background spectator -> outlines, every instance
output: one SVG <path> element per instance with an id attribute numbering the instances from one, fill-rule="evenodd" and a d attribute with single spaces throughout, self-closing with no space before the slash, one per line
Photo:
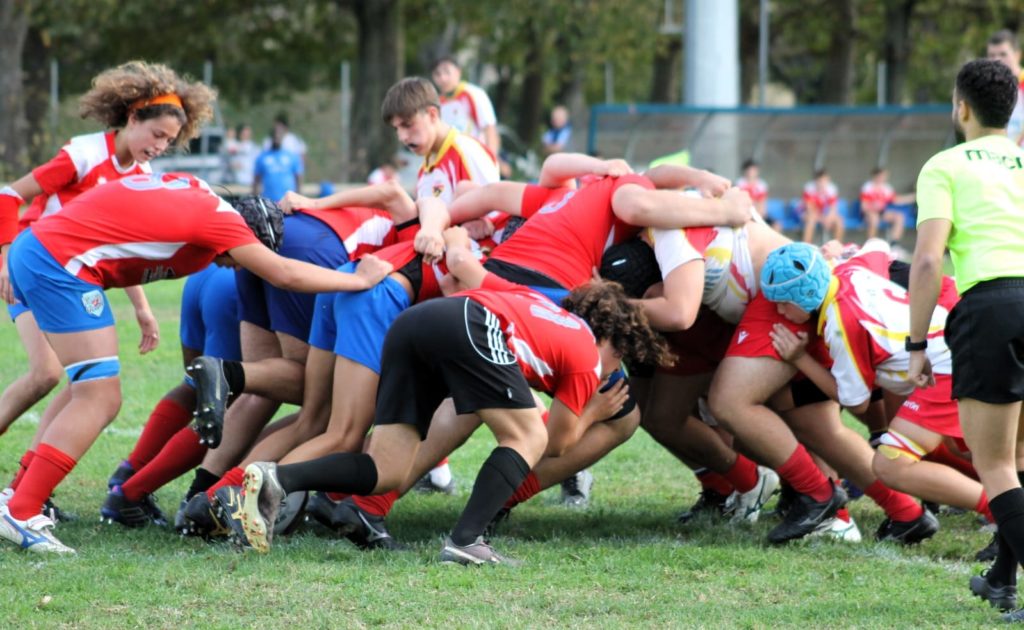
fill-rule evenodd
<path id="1" fill-rule="evenodd" d="M 485 145 L 496 157 L 500 152 L 500 137 L 493 105 L 487 94 L 482 88 L 461 80 L 461 68 L 453 58 L 445 56 L 437 60 L 432 69 L 432 78 L 438 89 L 441 105 L 441 117 L 443 121 L 457 130 L 475 138 Z"/>
<path id="2" fill-rule="evenodd" d="M 542 137 L 543 148 L 545 155 L 567 150 L 571 138 L 572 130 L 570 122 L 568 109 L 562 105 L 558 105 L 551 111 L 549 128 L 545 132 Z"/>
<path id="3" fill-rule="evenodd" d="M 280 147 L 296 155 L 304 165 L 307 151 L 306 143 L 298 136 L 290 130 L 287 115 L 283 112 L 277 114 L 274 121 L 271 136 L 266 139 L 263 144 L 264 151 L 271 148 L 273 133 L 280 130 L 281 134 Z"/>
<path id="4" fill-rule="evenodd" d="M 1010 30 L 1000 30 L 989 38 L 987 48 L 987 58 L 999 61 L 1008 66 L 1019 82 L 1018 96 L 1007 130 L 1008 137 L 1019 146 L 1024 146 L 1024 72 L 1021 67 L 1021 51 L 1019 41 L 1016 35 Z"/>
<path id="5" fill-rule="evenodd" d="M 742 166 L 742 176 L 735 181 L 735 186 L 747 192 L 750 197 L 753 204 L 757 211 L 762 217 L 767 219 L 766 210 L 766 203 L 769 189 L 767 184 L 759 175 L 759 165 L 754 159 L 747 159 Z"/>
<path id="6" fill-rule="evenodd" d="M 252 139 L 252 131 L 250 126 L 246 124 L 240 124 L 234 129 L 229 129 L 232 135 L 225 139 L 225 147 L 227 162 L 227 176 L 229 183 L 235 183 L 247 186 L 252 186 L 255 162 L 259 149 Z"/>
<path id="7" fill-rule="evenodd" d="M 283 141 L 286 131 L 286 127 L 275 125 L 271 135 L 271 144 L 270 148 L 260 153 L 255 162 L 253 185 L 253 191 L 275 201 L 281 200 L 288 191 L 299 191 L 303 173 L 303 163 L 299 156 L 283 147 Z"/>
<path id="8" fill-rule="evenodd" d="M 838 190 L 832 182 L 826 169 L 822 168 L 814 173 L 814 179 L 805 184 L 803 194 L 804 216 L 804 226 L 803 241 L 809 243 L 813 242 L 816 226 L 820 222 L 824 230 L 831 234 L 830 238 L 842 242 L 845 228 L 845 224 L 842 216 L 838 210 Z"/>

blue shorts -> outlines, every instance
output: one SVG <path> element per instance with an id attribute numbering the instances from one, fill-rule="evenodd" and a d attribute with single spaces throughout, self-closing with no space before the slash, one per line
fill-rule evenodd
<path id="1" fill-rule="evenodd" d="M 273 286 L 247 271 L 241 270 L 236 273 L 240 319 L 272 331 L 285 333 L 305 341 L 309 336 L 316 295 L 283 290 Z M 320 220 L 306 214 L 292 214 L 285 217 L 285 227 L 282 245 L 278 253 L 282 256 L 330 269 L 335 269 L 348 262 L 348 256 L 342 241 L 332 229 Z"/>
<path id="2" fill-rule="evenodd" d="M 380 283 L 367 291 L 324 294 L 318 296 L 316 313 L 309 341 L 310 346 L 329 351 L 363 365 L 380 374 L 382 345 L 387 332 L 397 316 L 411 305 L 405 288 L 395 279 L 387 277 Z M 338 270 L 354 273 L 355 263 L 349 263 Z"/>
<path id="3" fill-rule="evenodd" d="M 19 316 L 26 312 L 30 312 L 30 309 L 23 304 L 19 301 L 12 304 L 7 305 L 7 310 L 12 322 L 16 320 Z"/>
<path id="4" fill-rule="evenodd" d="M 238 303 L 234 271 L 211 264 L 205 269 L 188 277 L 185 283 L 182 296 L 180 323 L 180 336 L 182 345 L 206 355 L 228 360 L 241 360 L 239 332 Z"/>
<path id="5" fill-rule="evenodd" d="M 28 229 L 24 231 L 16 238 L 9 251 L 9 273 L 16 299 L 33 312 L 41 332 L 68 333 L 99 329 L 114 325 L 113 313 L 103 287 L 86 282 L 72 275 L 63 268 Z"/>
<path id="6" fill-rule="evenodd" d="M 555 304 L 561 306 L 563 300 L 569 295 L 570 291 L 560 287 L 551 287 L 536 285 L 531 285 L 527 287 L 545 296 Z"/>

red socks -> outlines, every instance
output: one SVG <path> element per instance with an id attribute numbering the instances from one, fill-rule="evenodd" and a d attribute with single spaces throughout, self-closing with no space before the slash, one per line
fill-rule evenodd
<path id="1" fill-rule="evenodd" d="M 539 482 L 535 474 L 531 470 L 523 481 L 504 505 L 505 507 L 510 509 L 536 495 L 541 491 Z"/>
<path id="2" fill-rule="evenodd" d="M 995 519 L 990 509 L 987 495 L 983 490 L 975 507 L 975 511 L 985 517 L 989 523 L 995 523 Z"/>
<path id="3" fill-rule="evenodd" d="M 844 507 L 837 510 L 835 517 L 836 518 L 848 524 L 852 519 L 847 508 Z"/>
<path id="4" fill-rule="evenodd" d="M 35 450 L 27 450 L 23 455 L 19 463 L 19 469 L 10 484 L 9 488 L 16 490 L 30 465 L 36 454 Z"/>
<path id="5" fill-rule="evenodd" d="M 43 504 L 51 495 L 54 489 L 76 465 L 76 460 L 60 450 L 45 443 L 39 445 L 29 467 L 20 481 L 18 489 L 7 506 L 12 516 L 19 520 L 26 520 L 39 514 Z"/>
<path id="6" fill-rule="evenodd" d="M 229 486 L 241 486 L 244 479 L 244 469 L 238 467 L 234 467 L 226 472 L 219 481 L 209 488 L 206 492 L 207 496 L 212 500 L 216 491 L 222 487 Z"/>
<path id="7" fill-rule="evenodd" d="M 961 457 L 953 452 L 944 444 L 940 443 L 934 450 L 927 454 L 925 460 L 946 465 L 957 470 L 969 478 L 977 480 L 979 479 L 975 469 L 970 461 Z"/>
<path id="8" fill-rule="evenodd" d="M 154 458 L 122 485 L 122 492 L 128 500 L 137 501 L 200 464 L 207 451 L 207 447 L 199 443 L 199 437 L 191 428 L 187 427 L 178 431 L 166 444 Z"/>
<path id="9" fill-rule="evenodd" d="M 703 489 L 709 489 L 722 496 L 729 496 L 734 490 L 733 484 L 723 475 L 706 468 L 702 468 L 694 471 L 695 476 Z"/>
<path id="10" fill-rule="evenodd" d="M 132 452 L 127 459 L 133 470 L 139 471 L 151 460 L 157 455 L 168 441 L 191 421 L 191 410 L 187 409 L 171 399 L 164 398 L 160 400 L 153 410 Z"/>
<path id="11" fill-rule="evenodd" d="M 371 514 L 382 517 L 386 517 L 399 497 L 397 490 L 393 490 L 380 495 L 360 496 L 353 496 L 353 500 L 358 507 Z"/>
<path id="12" fill-rule="evenodd" d="M 723 475 L 734 488 L 737 492 L 744 493 L 750 491 L 756 486 L 758 479 L 758 472 L 756 463 L 740 454 L 737 454 L 737 458 L 732 468 Z"/>
<path id="13" fill-rule="evenodd" d="M 803 445 L 798 444 L 796 448 L 787 461 L 777 469 L 779 476 L 784 480 L 795 490 L 799 493 L 808 495 L 818 502 L 826 501 L 832 496 L 833 490 L 832 483 L 825 477 L 809 455 Z"/>
<path id="14" fill-rule="evenodd" d="M 868 487 L 863 492 L 882 508 L 890 519 L 895 522 L 908 522 L 919 518 L 923 513 L 923 509 L 911 496 L 893 490 L 884 485 L 881 481 L 877 480 Z"/>

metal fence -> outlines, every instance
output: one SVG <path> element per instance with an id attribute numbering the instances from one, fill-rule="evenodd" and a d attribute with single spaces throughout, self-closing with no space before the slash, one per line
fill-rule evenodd
<path id="1" fill-rule="evenodd" d="M 635 105 L 597 105 L 590 109 L 588 151 L 607 157 L 623 157 L 635 166 L 644 166 L 660 156 L 685 150 L 690 153 L 690 163 L 735 179 L 744 160 L 752 157 L 760 163 L 762 177 L 770 186 L 770 197 L 787 200 L 798 196 L 816 168 L 826 167 L 843 197 L 853 200 L 875 166 L 888 167 L 892 186 L 899 192 L 912 191 L 919 169 L 930 156 L 954 142 L 949 105 L 929 105 L 910 107 L 850 107 L 810 106 L 790 108 L 703 108 L 669 105 L 639 104 Z"/>

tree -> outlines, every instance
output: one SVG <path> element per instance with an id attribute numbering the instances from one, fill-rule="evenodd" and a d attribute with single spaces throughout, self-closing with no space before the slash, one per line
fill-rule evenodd
<path id="1" fill-rule="evenodd" d="M 23 53 L 28 30 L 32 3 L 26 0 L 0 0 L 0 153 L 7 178 L 17 176 L 28 169 L 28 135 L 22 79 Z"/>

